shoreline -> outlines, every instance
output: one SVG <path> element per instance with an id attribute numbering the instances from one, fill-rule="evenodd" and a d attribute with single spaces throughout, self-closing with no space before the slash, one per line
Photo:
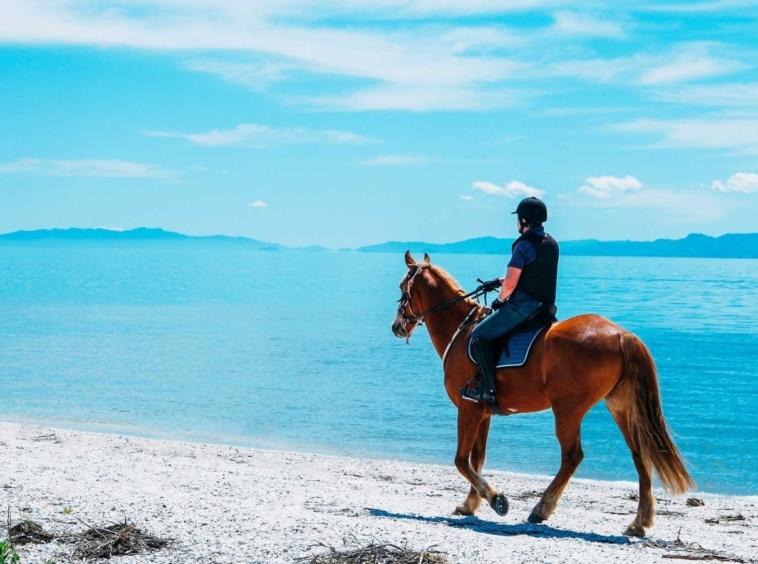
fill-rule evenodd
<path id="1" fill-rule="evenodd" d="M 695 493 L 673 499 L 657 489 L 658 517 L 646 540 L 627 539 L 621 535 L 636 510 L 636 483 L 584 479 L 572 479 L 555 514 L 542 525 L 529 525 L 525 520 L 551 476 L 485 470 L 485 476 L 511 500 L 511 513 L 500 518 L 485 503 L 474 518 L 450 515 L 465 496 L 469 486 L 453 466 L 382 459 L 361 459 L 329 454 L 311 454 L 60 429 L 54 426 L 0 421 L 0 510 L 11 509 L 14 520 L 33 519 L 57 535 L 83 530 L 82 522 L 102 525 L 127 519 L 150 533 L 177 539 L 174 547 L 148 555 L 116 558 L 114 562 L 286 562 L 324 552 L 322 544 L 342 548 L 345 537 L 359 543 L 388 542 L 419 550 L 432 547 L 448 554 L 453 562 L 564 561 L 663 560 L 699 545 L 705 553 L 748 562 L 758 550 L 758 496 Z M 23 563 L 65 556 L 69 549 L 63 542 L 18 547 Z M 688 496 L 700 498 L 705 506 L 692 508 L 685 503 Z"/>
<path id="2" fill-rule="evenodd" d="M 30 427 L 46 428 L 77 433 L 118 436 L 126 438 L 239 448 L 274 453 L 355 459 L 360 457 L 348 448 L 341 450 L 327 444 L 256 438 L 246 435 L 216 433 L 202 434 L 175 430 L 167 431 L 143 427 L 134 427 L 133 431 L 127 430 L 128 423 L 115 424 L 107 421 L 96 424 L 65 419 L 6 416 L 0 418 L 0 425 L 4 423 Z M 453 467 L 453 458 L 451 453 L 450 461 L 436 459 L 432 457 L 416 457 L 412 455 L 403 458 L 370 450 L 361 460 L 369 460 L 377 462 L 402 462 L 410 464 Z M 552 480 L 555 474 L 524 471 L 517 469 L 488 467 L 488 471 L 529 478 Z M 583 476 L 579 477 L 575 475 L 571 480 L 582 480 L 592 482 L 626 484 L 632 489 L 637 489 L 637 482 L 631 479 L 617 478 L 611 476 Z M 698 488 L 689 493 L 744 497 L 758 496 L 758 492 L 702 490 Z M 654 476 L 654 487 L 659 485 L 659 479 Z M 559 448 L 556 441 L 556 452 L 559 457 Z M 577 474 L 584 469 L 580 467 Z"/>

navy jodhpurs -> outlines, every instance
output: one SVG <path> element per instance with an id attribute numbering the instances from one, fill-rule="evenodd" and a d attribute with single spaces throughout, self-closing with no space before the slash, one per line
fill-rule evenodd
<path id="1" fill-rule="evenodd" d="M 472 349 L 476 349 L 479 343 L 491 343 L 504 335 L 528 319 L 542 307 L 542 303 L 522 292 L 516 292 L 503 306 L 480 323 L 475 328 L 472 333 Z"/>

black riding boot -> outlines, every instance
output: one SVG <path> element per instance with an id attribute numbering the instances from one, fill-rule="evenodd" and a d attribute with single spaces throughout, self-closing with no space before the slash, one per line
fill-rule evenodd
<path id="1" fill-rule="evenodd" d="M 496 359 L 493 347 L 489 342 L 479 339 L 472 345 L 472 352 L 478 365 L 479 383 L 478 389 L 464 387 L 461 392 L 462 398 L 487 404 L 493 404 L 496 402 L 495 389 L 495 371 Z"/>

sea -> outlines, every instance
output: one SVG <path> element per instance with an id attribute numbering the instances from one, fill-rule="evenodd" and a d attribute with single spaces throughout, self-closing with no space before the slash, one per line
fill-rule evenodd
<path id="1" fill-rule="evenodd" d="M 234 245 L 136 243 L 119 245 L 35 244 L 0 245 L 0 420 L 41 423 L 67 428 L 275 449 L 452 464 L 456 442 L 456 411 L 444 392 L 441 363 L 422 327 L 408 345 L 390 333 L 405 265 L 401 254 L 346 252 L 255 251 Z M 758 260 L 566 256 L 561 258 L 558 302 L 560 319 L 587 312 L 604 315 L 640 336 L 651 349 L 659 369 L 664 411 L 700 491 L 758 495 Z M 561 460 L 551 412 L 495 418 L 490 435 L 487 468 L 553 475 Z M 630 453 L 602 402 L 586 416 L 581 432 L 585 457 L 576 475 L 587 478 L 637 480 Z M 470 290 L 481 279 L 503 274 L 506 256 L 438 254 L 431 258 Z"/>

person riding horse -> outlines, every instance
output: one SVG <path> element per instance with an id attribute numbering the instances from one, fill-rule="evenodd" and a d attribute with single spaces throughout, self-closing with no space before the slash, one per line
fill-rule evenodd
<path id="1" fill-rule="evenodd" d="M 507 334 L 542 310 L 554 309 L 556 294 L 559 248 L 557 242 L 545 232 L 542 225 L 547 219 L 547 208 L 541 200 L 535 197 L 529 197 L 522 200 L 514 212 L 517 216 L 517 226 L 520 236 L 512 245 L 512 256 L 508 264 L 505 278 L 500 286 L 500 293 L 490 306 L 494 311 L 472 331 L 470 351 L 479 369 L 479 388 L 465 387 L 461 392 L 463 399 L 489 404 L 495 404 L 495 374 L 498 355 L 495 344 Z"/>
<path id="2" fill-rule="evenodd" d="M 504 283 L 497 279 L 468 293 L 426 254 L 420 263 L 407 250 L 404 257 L 406 272 L 399 286 L 400 297 L 392 326 L 393 335 L 408 341 L 415 328 L 425 323 L 431 342 L 442 362 L 444 390 L 457 410 L 457 441 L 454 464 L 471 486 L 465 500 L 454 510 L 457 515 L 475 515 L 484 500 L 500 515 L 507 515 L 509 504 L 505 494 L 491 486 L 483 475 L 491 418 L 499 414 L 513 415 L 552 410 L 555 418 L 555 434 L 561 447 L 560 468 L 528 516 L 529 523 L 542 523 L 555 512 L 563 492 L 584 457 L 581 442 L 581 424 L 588 411 L 602 399 L 624 437 L 639 477 L 636 515 L 624 534 L 643 538 L 654 521 L 656 500 L 652 491 L 652 475 L 655 470 L 664 488 L 673 495 L 680 495 L 696 486 L 672 437 L 662 411 L 658 373 L 650 351 L 639 337 L 599 314 L 585 313 L 552 324 L 532 343 L 531 360 L 498 375 L 496 391 L 492 383 L 493 356 L 477 355 L 484 370 L 489 370 L 490 383 L 483 390 L 498 397 L 494 403 L 466 401 L 459 392 L 477 373 L 469 353 L 471 321 L 484 310 L 473 298 L 492 286 L 501 288 L 500 302 L 510 299 L 480 326 L 478 345 L 490 342 L 486 338 L 525 319 L 537 304 L 554 304 L 558 253 L 557 244 L 539 229 L 547 216 L 543 203 L 530 200 L 518 209 L 520 237 L 513 249 L 514 258 Z"/>

